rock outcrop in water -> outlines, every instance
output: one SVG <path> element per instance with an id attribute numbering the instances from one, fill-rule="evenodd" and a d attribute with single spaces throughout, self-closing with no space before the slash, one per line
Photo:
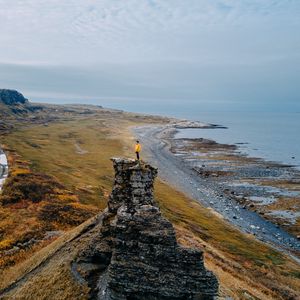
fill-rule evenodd
<path id="1" fill-rule="evenodd" d="M 130 299 L 134 300 L 183 299 L 213 299 L 218 289 L 218 283 L 215 276 L 204 268 L 202 251 L 184 248 L 177 244 L 174 228 L 170 222 L 163 217 L 153 197 L 153 183 L 158 171 L 151 166 L 134 160 L 115 158 L 113 162 L 115 171 L 115 183 L 109 199 L 108 210 L 103 217 L 103 223 L 98 237 L 94 239 L 86 249 L 73 264 L 73 268 L 77 274 L 89 283 L 91 290 L 90 297 L 94 299 L 121 300 Z"/>

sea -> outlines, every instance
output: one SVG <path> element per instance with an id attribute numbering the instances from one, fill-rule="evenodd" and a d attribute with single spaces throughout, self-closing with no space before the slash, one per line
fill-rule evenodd
<path id="1" fill-rule="evenodd" d="M 285 105 L 250 105 L 238 103 L 200 101 L 174 100 L 153 100 L 137 98 L 133 99 L 120 98 L 90 99 L 85 100 L 81 99 L 74 100 L 74 99 L 64 99 L 63 103 L 81 103 L 101 105 L 105 107 L 114 108 L 134 112 L 167 116 L 199 121 L 208 123 L 221 125 L 228 128 L 224 129 L 184 129 L 179 131 L 176 137 L 181 138 L 206 138 L 214 140 L 219 143 L 233 144 L 237 144 L 241 152 L 247 155 L 285 164 L 292 165 L 300 169 L 300 112 L 299 105 L 294 109 L 290 106 L 287 110 Z M 43 99 L 43 102 L 54 103 L 61 103 L 61 101 L 54 99 Z M 40 97 L 37 101 L 41 102 Z"/>
<path id="2" fill-rule="evenodd" d="M 219 143 L 236 144 L 241 152 L 250 156 L 294 166 L 300 169 L 300 113 L 288 112 L 225 112 L 223 113 L 217 112 L 201 114 L 200 119 L 207 122 L 222 125 L 227 127 L 227 129 L 188 129 L 180 130 L 176 137 L 181 138 L 187 137 L 190 138 L 206 138 L 214 140 Z"/>

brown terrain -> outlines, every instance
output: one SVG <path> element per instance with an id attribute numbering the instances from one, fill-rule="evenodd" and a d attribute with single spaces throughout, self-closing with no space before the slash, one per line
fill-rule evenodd
<path id="1" fill-rule="evenodd" d="M 110 157 L 127 155 L 132 156 L 132 147 L 134 140 L 130 130 L 131 126 L 150 124 L 169 124 L 175 121 L 167 118 L 147 116 L 92 106 L 76 105 L 65 106 L 23 103 L 9 105 L 0 103 L 1 127 L 1 146 L 8 158 L 9 176 L 4 185 L 0 200 L 0 275 L 2 279 L 0 286 L 0 298 L 9 299 L 31 299 L 25 296 L 34 293 L 38 299 L 73 299 L 75 294 L 77 299 L 89 299 L 90 287 L 74 277 L 68 266 L 80 255 L 89 239 L 98 229 L 99 213 L 104 211 L 114 180 Z M 173 224 L 178 242 L 183 246 L 192 247 L 204 251 L 204 265 L 215 274 L 219 282 L 219 299 L 297 299 L 300 290 L 299 277 L 299 264 L 265 244 L 256 240 L 254 236 L 241 233 L 216 213 L 202 206 L 158 178 L 155 187 L 155 196 L 163 216 Z"/>

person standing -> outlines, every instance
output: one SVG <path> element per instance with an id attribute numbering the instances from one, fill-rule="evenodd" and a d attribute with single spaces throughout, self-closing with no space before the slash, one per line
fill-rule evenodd
<path id="1" fill-rule="evenodd" d="M 138 140 L 136 142 L 135 149 L 136 157 L 138 161 L 140 159 L 140 155 L 139 155 L 141 150 L 141 146 Z"/>

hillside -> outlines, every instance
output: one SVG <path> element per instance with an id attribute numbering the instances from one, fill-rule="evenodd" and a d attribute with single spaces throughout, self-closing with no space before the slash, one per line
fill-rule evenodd
<path id="1" fill-rule="evenodd" d="M 0 106 L 1 110 L 0 111 L 0 115 L 4 116 L 8 116 L 14 114 L 20 114 L 28 112 L 26 107 L 29 103 L 28 99 L 25 98 L 22 94 L 15 90 L 4 89 L 0 89 Z"/>
<path id="2" fill-rule="evenodd" d="M 130 131 L 130 126 L 153 124 L 165 124 L 171 121 L 166 118 L 145 116 L 97 107 L 77 105 L 62 106 L 50 105 L 42 105 L 41 109 L 30 112 L 24 117 L 16 115 L 7 117 L 5 124 L 11 123 L 12 128 L 1 131 L 1 145 L 9 159 L 10 178 L 1 198 L 6 200 L 0 207 L 1 221 L 0 277 L 5 278 L 0 285 L 2 289 L 19 277 L 27 281 L 28 271 L 40 265 L 41 261 L 48 260 L 58 251 L 57 260 L 52 260 L 48 266 L 53 278 L 49 283 L 57 286 L 57 290 L 61 291 L 65 289 L 66 293 L 84 289 L 77 285 L 64 285 L 65 281 L 55 280 L 62 275 L 68 280 L 67 269 L 68 261 L 74 259 L 77 250 L 68 254 L 69 242 L 76 236 L 80 236 L 93 221 L 93 218 L 76 228 L 75 226 L 104 210 L 113 182 L 113 171 L 109 160 L 111 156 L 132 156 L 133 137 Z M 234 299 L 296 299 L 299 292 L 299 264 L 257 240 L 251 235 L 243 234 L 231 226 L 218 215 L 189 198 L 158 178 L 155 190 L 155 195 L 163 215 L 171 221 L 175 228 L 178 242 L 183 245 L 204 250 L 205 264 L 207 268 L 215 273 L 220 285 L 219 291 L 220 299 L 230 296 Z M 31 201 L 37 196 L 22 193 L 17 202 L 13 192 L 16 183 L 22 192 L 22 181 L 32 180 L 37 183 L 33 187 L 47 187 L 39 201 Z M 42 215 L 50 215 L 53 210 L 56 220 L 41 219 Z M 78 213 L 82 216 L 76 223 L 70 221 Z M 60 273 L 55 273 L 56 266 L 60 266 Z M 47 214 L 39 214 L 44 208 Z M 56 211 L 64 213 L 58 216 Z M 43 284 L 48 281 L 41 279 Z"/>
<path id="3" fill-rule="evenodd" d="M 3 118 L 5 129 L 0 128 L 1 140 L 1 146 L 8 157 L 9 171 L 9 177 L 3 188 L 3 192 L 0 196 L 0 238 L 0 272 L 5 269 L 24 260 L 34 252 L 50 243 L 65 231 L 78 225 L 104 208 L 112 180 L 112 173 L 109 164 L 109 158 L 112 153 L 121 153 L 122 145 L 116 140 L 111 138 L 107 139 L 107 128 L 103 123 L 123 118 L 123 113 L 119 111 L 108 110 L 97 107 L 75 105 L 71 106 L 41 105 L 41 110 L 29 110 L 25 115 L 11 114 Z M 95 157 L 93 151 L 84 151 L 81 139 L 76 131 L 78 129 L 90 143 L 98 140 L 94 146 L 102 149 L 102 156 Z M 29 141 L 38 134 L 42 133 L 38 142 Z M 135 117 L 128 115 L 126 122 Z M 84 156 L 85 160 L 84 166 L 80 158 Z M 41 158 L 46 164 L 39 164 Z M 88 155 L 90 161 L 85 161 Z M 92 123 L 88 118 L 93 118 Z M 74 168 L 70 164 L 75 163 Z M 37 130 L 35 134 L 32 130 Z M 100 169 L 96 168 L 97 164 Z"/>
<path id="4" fill-rule="evenodd" d="M 115 182 L 113 190 L 109 198 L 108 209 L 92 221 L 84 225 L 75 236 L 65 241 L 53 254 L 49 255 L 33 269 L 19 277 L 15 283 L 8 285 L 1 295 L 2 299 L 16 298 L 29 299 L 48 299 L 53 295 L 57 299 L 136 299 L 142 300 L 151 299 L 213 299 L 217 292 L 218 286 L 215 276 L 204 268 L 202 254 L 199 250 L 186 248 L 177 244 L 174 229 L 166 219 L 162 217 L 159 209 L 153 197 L 153 181 L 157 173 L 156 169 L 148 165 L 132 160 L 118 158 L 113 160 L 115 172 Z"/>
<path id="5" fill-rule="evenodd" d="M 0 102 L 4 103 L 4 104 L 12 106 L 13 105 L 26 104 L 28 103 L 28 99 L 25 98 L 22 94 L 15 90 L 4 89 L 0 89 Z"/>

